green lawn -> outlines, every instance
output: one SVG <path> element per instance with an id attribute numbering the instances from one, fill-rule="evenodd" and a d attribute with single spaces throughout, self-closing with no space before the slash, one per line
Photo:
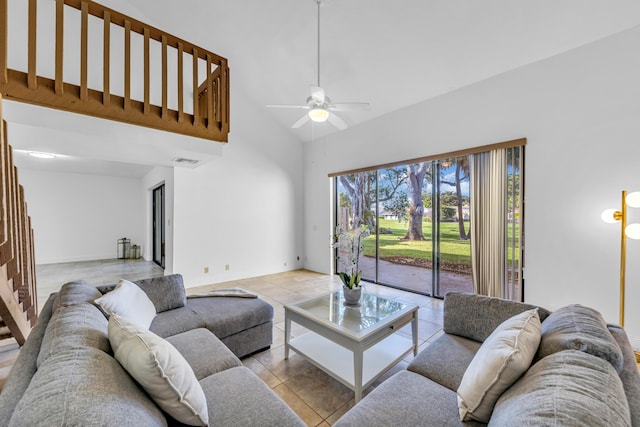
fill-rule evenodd
<path id="1" fill-rule="evenodd" d="M 379 229 L 390 229 L 393 234 L 380 234 L 380 258 L 400 257 L 432 260 L 431 222 L 423 222 L 423 233 L 426 241 L 411 241 L 401 240 L 406 233 L 408 223 L 391 220 L 379 219 Z M 470 240 L 459 240 L 458 222 L 446 222 L 440 224 L 441 235 L 440 244 L 441 260 L 448 263 L 470 265 Z M 364 251 L 366 256 L 375 256 L 375 235 L 370 235 L 364 242 Z M 467 220 L 465 227 L 468 233 L 469 225 Z"/>

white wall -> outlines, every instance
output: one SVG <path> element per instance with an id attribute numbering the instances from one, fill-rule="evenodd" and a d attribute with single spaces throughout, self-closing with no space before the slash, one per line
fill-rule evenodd
<path id="1" fill-rule="evenodd" d="M 308 260 L 306 268 L 329 273 L 331 261 L 326 244 L 330 233 L 330 183 L 327 173 L 441 153 L 524 137 L 528 139 L 526 155 L 526 246 L 525 301 L 554 309 L 570 303 L 580 303 L 600 310 L 608 322 L 618 322 L 619 227 L 604 224 L 600 219 L 602 209 L 619 206 L 620 189 L 640 190 L 640 55 L 640 27 L 555 57 L 496 77 L 438 98 L 421 103 L 307 145 L 305 151 L 305 250 Z M 640 243 L 632 240 L 629 247 L 627 311 L 626 328 L 630 336 L 640 337 Z"/>
<path id="2" fill-rule="evenodd" d="M 46 172 L 26 169 L 19 169 L 19 180 L 25 189 L 25 197 L 34 232 L 36 263 L 41 264 L 117 258 L 117 239 L 124 237 L 130 238 L 132 244 L 142 244 L 145 238 L 143 221 L 144 207 L 140 194 L 141 183 L 140 179 L 65 173 Z"/>
<path id="3" fill-rule="evenodd" d="M 169 167 L 156 167 L 142 178 L 142 196 L 145 209 L 145 243 L 143 248 L 145 260 L 149 261 L 153 260 L 153 196 L 153 190 L 163 184 L 165 187 L 165 213 L 164 217 L 165 227 L 165 274 L 169 274 L 173 273 L 173 217 L 174 195 L 174 169 Z"/>
<path id="4" fill-rule="evenodd" d="M 187 287 L 257 276 L 301 268 L 303 264 L 303 144 L 267 117 L 263 107 L 257 106 L 244 96 L 241 82 L 233 81 L 231 107 L 232 126 L 229 144 L 225 146 L 221 157 L 195 169 L 175 169 L 174 232 L 174 271 L 183 275 Z M 203 273 L 206 266 L 210 269 L 208 274 Z"/>

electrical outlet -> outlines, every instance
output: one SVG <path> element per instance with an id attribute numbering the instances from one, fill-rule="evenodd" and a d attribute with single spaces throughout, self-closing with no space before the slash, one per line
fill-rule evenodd
<path id="1" fill-rule="evenodd" d="M 230 270 L 230 265 L 228 264 L 225 265 L 225 270 L 228 271 Z"/>
<path id="2" fill-rule="evenodd" d="M 297 256 L 296 259 L 298 262 L 300 260 L 300 256 Z"/>
<path id="3" fill-rule="evenodd" d="M 206 266 L 204 268 L 204 273 L 207 274 L 209 273 L 209 268 L 210 267 Z"/>
<path id="4" fill-rule="evenodd" d="M 286 260 L 284 263 L 284 267 L 287 267 L 287 263 Z"/>

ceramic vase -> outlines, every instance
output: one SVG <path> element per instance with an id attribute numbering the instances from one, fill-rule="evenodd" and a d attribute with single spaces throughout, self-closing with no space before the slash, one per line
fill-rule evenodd
<path id="1" fill-rule="evenodd" d="M 343 291 L 345 302 L 345 304 L 350 305 L 358 305 L 360 302 L 362 287 L 358 286 L 351 289 L 343 285 Z"/>

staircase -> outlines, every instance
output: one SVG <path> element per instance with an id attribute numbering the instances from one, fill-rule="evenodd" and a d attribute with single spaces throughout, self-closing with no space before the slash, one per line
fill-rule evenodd
<path id="1" fill-rule="evenodd" d="M 20 346 L 24 343 L 37 319 L 38 313 L 33 238 L 33 232 L 24 197 L 24 189 L 18 182 L 18 172 L 13 163 L 12 149 L 8 142 L 7 124 L 2 119 L 1 96 L 0 98 L 0 210 L 3 214 L 0 218 L 0 340 L 14 338 Z"/>
<path id="2" fill-rule="evenodd" d="M 92 1 L 75 0 L 0 0 L 0 93 L 7 99 L 156 129 L 221 142 L 227 142 L 229 130 L 229 69 L 225 58 Z M 26 40 L 19 40 L 20 22 L 24 16 L 27 28 Z M 39 52 L 37 48 L 51 39 L 54 59 L 51 63 L 52 51 Z M 18 57 L 16 69 L 9 67 L 13 56 Z M 79 41 L 79 50 L 71 49 Z"/>

